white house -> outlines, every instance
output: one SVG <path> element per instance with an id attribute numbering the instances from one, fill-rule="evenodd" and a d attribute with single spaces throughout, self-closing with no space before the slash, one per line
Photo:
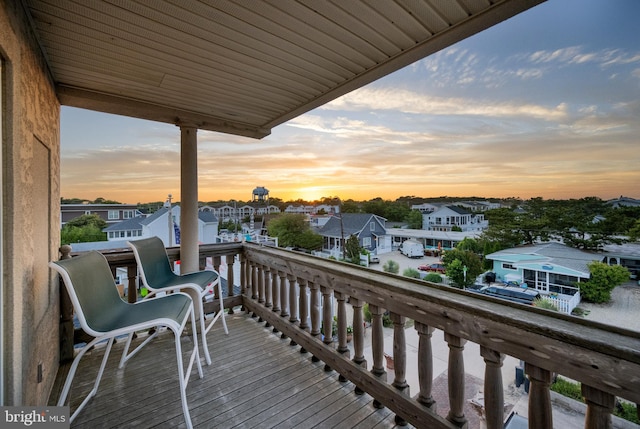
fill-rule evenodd
<path id="1" fill-rule="evenodd" d="M 441 207 L 432 213 L 423 214 L 423 229 L 434 231 L 451 231 L 454 226 L 459 227 L 463 232 L 478 231 L 482 231 L 488 227 L 488 221 L 486 221 L 483 214 L 472 213 L 459 206 L 450 205 Z"/>
<path id="2" fill-rule="evenodd" d="M 176 205 L 171 208 L 171 220 L 169 217 L 169 210 L 165 207 L 146 217 L 138 217 L 121 222 L 103 229 L 107 234 L 108 241 L 125 241 L 158 236 L 163 242 L 168 247 L 174 246 L 180 243 L 180 206 Z M 215 243 L 218 232 L 218 220 L 212 211 L 200 211 L 198 214 L 198 241 L 204 244 L 211 243 Z"/>

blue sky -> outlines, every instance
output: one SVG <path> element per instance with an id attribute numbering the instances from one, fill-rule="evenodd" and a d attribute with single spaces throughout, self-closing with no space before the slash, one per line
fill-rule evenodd
<path id="1" fill-rule="evenodd" d="M 266 186 L 273 198 L 313 200 L 327 195 L 364 200 L 379 197 L 392 200 L 400 196 L 455 196 L 573 198 L 596 196 L 606 199 L 623 195 L 640 198 L 640 41 L 637 29 L 640 0 L 552 0 L 273 129 L 271 136 L 258 140 L 199 130 L 199 200 L 208 201 L 231 199 L 249 200 L 255 186 Z M 61 138 L 62 196 L 92 199 L 102 197 L 128 203 L 162 201 L 170 193 L 179 201 L 179 128 L 170 125 L 63 107 Z"/>

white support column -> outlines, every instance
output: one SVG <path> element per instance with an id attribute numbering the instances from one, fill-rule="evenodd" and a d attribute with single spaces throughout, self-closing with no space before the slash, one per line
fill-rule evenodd
<path id="1" fill-rule="evenodd" d="M 181 232 L 180 243 L 181 273 L 183 274 L 199 270 L 198 218 L 198 182 L 197 159 L 197 127 L 192 125 L 181 125 L 181 169 L 180 228 Z"/>

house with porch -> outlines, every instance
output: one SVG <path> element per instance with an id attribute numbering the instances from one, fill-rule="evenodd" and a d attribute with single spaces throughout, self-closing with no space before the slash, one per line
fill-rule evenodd
<path id="1" fill-rule="evenodd" d="M 309 416 L 335 419 L 336 425 L 348 418 L 355 426 L 389 428 L 401 423 L 445 429 L 467 426 L 463 348 L 468 341 L 479 345 L 478 361 L 485 367 L 483 419 L 489 429 L 501 428 L 505 419 L 501 366 L 506 355 L 523 361 L 531 383 L 529 406 L 530 427 L 553 428 L 549 388 L 554 372 L 581 382 L 588 409 L 585 428 L 607 427 L 617 397 L 640 403 L 640 381 L 628 375 L 640 373 L 640 339 L 621 330 L 603 329 L 602 325 L 472 297 L 468 293 L 351 265 L 248 242 L 198 245 L 198 129 L 258 139 L 268 136 L 275 127 L 529 9 L 542 0 L 468 0 L 443 3 L 427 0 L 408 2 L 348 2 L 348 8 L 321 1 L 313 8 L 302 2 L 287 2 L 287 8 L 268 2 L 251 3 L 252 7 L 226 0 L 174 3 L 162 0 L 135 2 L 22 0 L 0 2 L 0 156 L 2 165 L 0 211 L 0 399 L 2 406 L 48 406 L 58 401 L 57 381 L 73 356 L 74 330 L 69 298 L 47 263 L 75 255 L 72 248 L 60 246 L 61 146 L 60 106 L 69 106 L 176 125 L 175 141 L 180 147 L 181 246 L 167 249 L 171 260 L 180 259 L 183 272 L 198 271 L 200 259 L 212 257 L 215 264 L 239 264 L 237 277 L 229 268 L 228 286 L 240 284 L 241 293 L 230 289 L 224 310 L 234 313 L 230 336 L 224 336 L 218 364 L 204 368 L 205 377 L 191 381 L 187 390 L 196 428 L 240 426 L 249 412 L 275 427 Z M 76 421 L 79 426 L 175 427 L 186 423 L 175 394 L 177 382 L 165 370 L 176 362 L 153 342 L 122 369 L 109 362 L 118 383 L 106 383 Z M 447 415 L 439 415 L 431 389 L 433 378 L 431 338 L 436 328 L 449 345 Z M 421 342 L 418 350 L 420 382 L 409 389 L 405 379 L 407 350 L 404 334 L 385 337 L 381 317 L 387 310 L 399 333 L 410 318 Z M 104 254 L 112 271 L 125 266 L 129 278 L 137 282 L 136 263 L 130 251 Z M 328 406 L 318 413 L 321 384 L 342 395 L 340 413 Z M 331 305 L 318 312 L 318 299 L 329 301 L 332 295 L 337 299 L 338 343 L 331 338 Z M 295 410 L 287 396 L 277 410 L 271 402 L 275 389 L 307 396 Z M 75 408 L 83 400 L 82 387 L 92 386 L 91 378 L 72 387 L 70 405 Z M 384 340 L 393 341 L 394 370 L 384 367 Z M 87 359 L 84 373 L 97 373 L 102 355 L 99 350 Z M 368 303 L 373 322 L 364 337 L 362 306 Z M 353 327 L 354 354 L 346 348 L 347 322 Z M 291 374 L 313 374 L 304 390 Z M 372 359 L 364 359 L 364 341 L 372 343 Z M 240 307 L 269 323 L 269 330 Z M 325 370 L 300 350 L 326 363 Z M 347 321 L 346 305 L 351 306 L 353 317 Z M 325 327 L 325 340 L 320 340 L 319 326 Z M 122 164 L 123 172 L 136 166 Z"/>
<path id="2" fill-rule="evenodd" d="M 477 213 L 473 213 L 462 207 L 455 205 L 442 206 L 432 212 L 423 213 L 423 229 L 431 231 L 452 231 L 455 226 L 463 232 L 480 231 L 488 227 L 488 221 L 486 221 L 483 214 Z"/>
<path id="3" fill-rule="evenodd" d="M 590 278 L 588 263 L 595 261 L 602 262 L 604 257 L 600 254 L 592 253 L 569 247 L 563 244 L 555 242 L 517 247 L 503 250 L 484 256 L 488 259 L 493 261 L 493 271 L 496 276 L 496 281 L 507 283 L 514 283 L 523 287 L 535 289 L 542 295 L 556 303 L 560 311 L 570 313 L 580 302 L 580 283 L 586 281 Z"/>
<path id="4" fill-rule="evenodd" d="M 137 204 L 61 204 L 61 225 L 63 226 L 69 221 L 83 215 L 97 215 L 107 223 L 107 225 L 111 225 L 143 215 L 137 208 Z"/>
<path id="5" fill-rule="evenodd" d="M 323 238 L 323 243 L 322 252 L 327 253 L 337 258 L 341 257 L 346 240 L 352 235 L 357 237 L 362 248 L 374 253 L 384 253 L 390 249 L 390 245 L 387 241 L 385 224 L 386 220 L 379 216 L 373 214 L 355 213 L 345 213 L 335 216 L 331 216 L 317 231 Z"/>

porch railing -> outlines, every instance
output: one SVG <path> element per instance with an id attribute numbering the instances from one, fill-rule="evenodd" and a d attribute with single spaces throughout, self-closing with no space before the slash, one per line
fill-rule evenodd
<path id="1" fill-rule="evenodd" d="M 485 367 L 484 380 L 484 409 L 487 429 L 502 428 L 504 419 L 504 399 L 501 367 L 506 355 L 525 361 L 525 371 L 529 378 L 529 428 L 553 428 L 549 387 L 554 373 L 582 382 L 582 391 L 587 407 L 585 428 L 609 428 L 616 397 L 640 404 L 640 333 L 526 306 L 500 301 L 455 289 L 304 254 L 250 243 L 200 245 L 201 266 L 206 257 L 212 257 L 214 267 L 219 268 L 223 257 L 228 267 L 236 266 L 241 278 L 234 278 L 234 269 L 227 269 L 228 296 L 224 307 L 242 306 L 313 356 L 357 386 L 356 393 L 366 392 L 374 398 L 377 405 L 388 407 L 396 413 L 398 422 L 407 421 L 418 427 L 451 428 L 465 427 L 467 420 L 464 411 L 465 364 L 463 352 L 466 342 L 478 343 Z M 436 414 L 432 390 L 434 376 L 431 338 L 436 329 L 442 331 L 448 346 L 448 398 L 449 414 L 444 418 Z M 407 381 L 407 347 L 404 328 L 408 319 L 412 319 L 419 338 L 418 353 L 418 385 L 410 388 L 418 393 L 410 397 Z M 384 362 L 383 316 L 386 312 L 393 322 L 393 375 L 389 384 Z M 114 271 L 118 267 L 128 267 L 130 285 L 136 285 L 135 261 L 130 251 L 105 253 Z M 366 304 L 371 314 L 371 336 L 372 363 L 367 363 L 364 354 L 365 339 L 363 308 Z M 347 346 L 347 325 L 353 326 L 353 357 Z M 337 319 L 337 342 L 331 334 L 334 315 Z M 179 248 L 167 250 L 171 258 L 179 258 Z M 233 288 L 234 283 L 241 285 L 240 296 Z M 335 316 L 332 303 L 337 302 Z"/>
<path id="2" fill-rule="evenodd" d="M 243 253 L 247 280 L 244 303 L 247 308 L 357 386 L 357 391 L 364 391 L 395 412 L 399 421 L 405 420 L 419 427 L 447 428 L 464 427 L 467 421 L 464 411 L 465 364 L 462 351 L 468 341 L 478 343 L 485 366 L 484 388 L 486 428 L 503 428 L 504 414 L 503 385 L 501 367 L 506 355 L 525 361 L 525 371 L 530 381 L 528 413 L 530 428 L 553 428 L 550 389 L 553 374 L 562 375 L 582 383 L 582 391 L 587 407 L 585 428 L 609 428 L 616 397 L 640 403 L 640 333 L 540 309 L 499 301 L 451 288 L 440 286 L 347 264 L 278 249 L 245 244 Z M 449 350 L 448 364 L 449 414 L 444 418 L 437 416 L 432 393 L 433 365 L 431 338 L 436 329 L 443 331 Z M 406 319 L 412 319 L 419 336 L 418 365 L 419 386 L 417 395 L 409 398 L 406 377 L 407 348 L 405 338 Z M 392 382 L 388 383 L 383 363 L 384 347 L 382 317 L 387 310 L 394 325 L 393 346 L 394 372 Z M 367 303 L 372 316 L 371 342 L 373 361 L 370 367 L 364 359 L 363 307 Z M 337 344 L 332 339 L 332 296 L 337 300 Z M 354 357 L 349 356 L 346 340 L 346 325 L 353 325 Z M 347 304 L 353 308 L 353 320 L 347 320 Z"/>

